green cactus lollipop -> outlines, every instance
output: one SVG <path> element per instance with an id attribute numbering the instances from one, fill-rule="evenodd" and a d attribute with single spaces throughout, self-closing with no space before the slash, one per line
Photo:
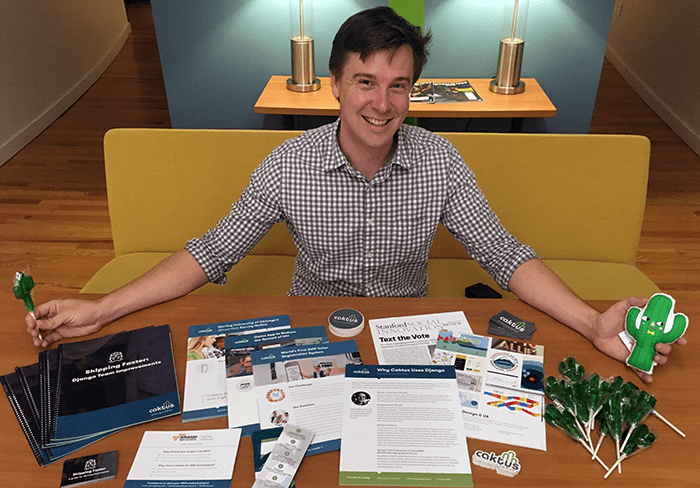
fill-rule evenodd
<path id="1" fill-rule="evenodd" d="M 547 423 L 561 430 L 574 440 L 578 441 L 582 439 L 582 436 L 575 424 L 575 420 L 572 414 L 566 410 L 560 410 L 553 404 L 546 404 L 544 418 Z"/>
<path id="2" fill-rule="evenodd" d="M 602 406 L 609 394 L 610 383 L 601 380 L 597 373 L 595 373 L 588 379 L 587 386 L 587 397 L 591 419 L 594 419 L 602 408 Z"/>
<path id="3" fill-rule="evenodd" d="M 656 398 L 645 391 L 640 391 L 634 400 L 630 405 L 630 411 L 627 420 L 629 427 L 628 433 L 620 449 L 624 452 L 627 445 L 630 440 L 630 436 L 634 430 L 654 409 L 656 402 Z"/>
<path id="4" fill-rule="evenodd" d="M 17 299 L 23 300 L 26 310 L 31 313 L 34 311 L 34 305 L 32 297 L 32 291 L 34 287 L 34 282 L 31 276 L 22 272 L 16 272 L 13 290 L 14 294 Z"/>
<path id="5" fill-rule="evenodd" d="M 624 403 L 623 398 L 619 391 L 614 391 L 608 398 L 602 411 L 607 426 L 608 434 L 615 440 L 616 452 L 620 453 L 620 442 L 622 439 L 623 426 L 624 420 Z"/>
<path id="6" fill-rule="evenodd" d="M 559 363 L 559 369 L 560 373 L 568 378 L 574 382 L 578 382 L 582 380 L 585 374 L 585 370 L 583 366 L 579 363 L 573 357 L 569 357 Z"/>
<path id="7" fill-rule="evenodd" d="M 32 291 L 34 287 L 34 279 L 28 274 L 30 273 L 16 272 L 13 291 L 16 298 L 22 300 L 26 309 L 33 318 L 34 316 L 34 304 L 32 296 Z M 44 341 L 40 332 L 38 333 L 39 340 Z"/>
<path id="8" fill-rule="evenodd" d="M 598 429 L 599 437 L 598 442 L 594 450 L 593 455 L 593 459 L 597 454 L 598 452 L 603 440 L 609 433 L 608 426 L 604 416 L 601 416 Z"/>
<path id="9" fill-rule="evenodd" d="M 551 399 L 564 407 L 575 417 L 577 416 L 577 408 L 570 382 L 563 380 L 557 381 L 551 376 L 547 378 L 545 386 L 545 392 Z"/>
<path id="10" fill-rule="evenodd" d="M 646 306 L 642 309 L 633 306 L 628 311 L 626 317 L 626 330 L 636 341 L 631 354 L 626 362 L 630 366 L 644 372 L 651 373 L 653 369 L 653 358 L 656 353 L 655 346 L 658 343 L 670 344 L 679 339 L 685 332 L 688 325 L 688 317 L 681 313 L 674 313 L 675 301 L 671 296 L 661 293 L 657 293 L 650 298 Z"/>

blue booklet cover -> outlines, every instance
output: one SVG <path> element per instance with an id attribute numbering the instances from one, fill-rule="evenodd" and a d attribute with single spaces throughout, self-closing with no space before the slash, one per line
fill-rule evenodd
<path id="1" fill-rule="evenodd" d="M 59 345 L 58 384 L 57 393 L 58 411 L 55 427 L 50 445 L 68 443 L 180 413 L 181 409 L 176 378 L 169 324 L 123 332 L 85 341 Z"/>
<path id="2" fill-rule="evenodd" d="M 43 447 L 40 441 L 40 422 L 37 413 L 38 378 L 32 378 L 39 365 L 35 364 L 26 367 L 16 368 L 15 372 L 0 377 L 0 381 L 12 408 L 28 443 L 39 465 L 46 466 L 100 439 L 108 434 L 89 438 L 89 439 L 53 448 L 49 447 Z"/>

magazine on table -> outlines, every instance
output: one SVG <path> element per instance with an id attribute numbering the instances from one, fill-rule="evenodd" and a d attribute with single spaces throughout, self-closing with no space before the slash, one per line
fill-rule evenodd
<path id="1" fill-rule="evenodd" d="M 410 102 L 419 102 L 432 103 L 435 101 L 434 88 L 434 82 L 416 82 L 412 87 L 410 94 Z"/>
<path id="2" fill-rule="evenodd" d="M 437 83 L 434 85 L 435 99 L 435 103 L 466 102 L 474 102 L 483 101 L 467 80 L 453 83 Z"/>
<path id="3" fill-rule="evenodd" d="M 544 350 L 542 346 L 511 340 L 474 335 L 451 329 L 443 329 L 439 335 L 433 358 L 434 365 L 450 365 L 455 367 L 463 421 L 467 437 L 542 450 L 546 450 L 545 422 L 543 418 L 544 408 L 544 375 L 543 371 Z"/>
<path id="4" fill-rule="evenodd" d="M 445 83 L 426 82 L 420 81 L 412 86 L 411 92 L 409 98 L 411 102 L 430 103 L 470 102 L 484 101 L 467 80 L 457 82 Z"/>
<path id="5" fill-rule="evenodd" d="M 437 339 L 439 331 L 446 327 L 457 329 L 469 333 L 473 333 L 463 311 L 377 319 L 368 320 L 379 364 L 431 364 L 433 352 Z"/>
<path id="6" fill-rule="evenodd" d="M 239 335 L 270 330 L 287 329 L 291 327 L 289 315 L 281 315 L 200 325 L 191 325 L 188 330 L 188 343 L 182 421 L 187 422 L 211 418 L 227 416 L 227 398 L 225 352 L 225 338 L 229 335 Z"/>

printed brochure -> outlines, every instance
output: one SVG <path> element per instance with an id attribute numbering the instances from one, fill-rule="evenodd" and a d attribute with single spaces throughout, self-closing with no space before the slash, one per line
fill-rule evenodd
<path id="1" fill-rule="evenodd" d="M 229 336 L 225 338 L 226 356 L 226 381 L 228 404 L 228 422 L 229 428 L 242 428 L 242 436 L 250 436 L 253 431 L 260 428 L 258 414 L 256 397 L 254 391 L 254 382 L 251 353 L 255 350 L 268 350 L 272 348 L 319 344 L 328 342 L 325 326 L 312 326 L 254 333 L 237 336 Z"/>
<path id="2" fill-rule="evenodd" d="M 57 446 L 83 440 L 130 426 L 181 413 L 169 325 L 163 325 L 127 331 L 79 342 L 60 344 L 58 348 L 58 385 L 56 393 L 57 415 L 49 446 Z"/>
<path id="3" fill-rule="evenodd" d="M 437 365 L 453 365 L 456 370 L 462 416 L 467 437 L 542 450 L 546 450 L 545 422 L 543 418 L 544 402 L 543 346 L 535 345 L 511 340 L 473 335 L 450 329 L 442 329 L 439 335 L 432 362 Z"/>
<path id="4" fill-rule="evenodd" d="M 239 335 L 257 332 L 290 328 L 289 315 L 274 316 L 210 324 L 190 326 L 188 332 L 188 344 L 182 420 L 187 422 L 210 418 L 227 417 L 227 397 L 225 355 L 225 338 L 229 335 Z"/>
<path id="5" fill-rule="evenodd" d="M 351 364 L 362 364 L 361 358 L 354 340 L 340 342 L 294 347 L 290 347 L 253 351 L 251 355 L 253 364 L 253 375 L 261 429 L 284 426 L 289 423 L 301 428 L 310 430 L 315 434 L 314 443 L 310 445 L 307 455 L 339 449 L 342 419 L 342 397 L 345 368 Z"/>
<path id="6" fill-rule="evenodd" d="M 469 455 L 461 417 L 455 370 L 452 366 L 394 365 L 382 366 L 347 366 L 343 399 L 343 418 L 339 484 L 350 485 L 469 487 L 473 485 Z"/>

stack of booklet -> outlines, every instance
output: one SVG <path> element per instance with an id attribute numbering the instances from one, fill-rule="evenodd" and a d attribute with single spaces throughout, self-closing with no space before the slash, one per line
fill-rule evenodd
<path id="1" fill-rule="evenodd" d="M 275 429 L 289 424 L 315 431 L 314 443 L 308 448 L 308 455 L 339 449 L 340 443 L 343 381 L 346 365 L 363 363 L 356 344 L 353 340 L 330 343 L 324 325 L 291 328 L 288 314 L 234 321 L 190 326 L 188 333 L 188 347 L 183 406 L 183 422 L 187 422 L 216 417 L 228 417 L 228 428 L 240 428 L 244 438 L 262 430 Z"/>
<path id="2" fill-rule="evenodd" d="M 181 411 L 174 364 L 169 324 L 133 330 L 79 342 L 60 344 L 57 349 L 41 351 L 38 364 L 15 368 L 15 372 L 0 377 L 0 381 L 30 446 L 39 464 L 45 466 L 123 428 L 177 414 Z"/>

